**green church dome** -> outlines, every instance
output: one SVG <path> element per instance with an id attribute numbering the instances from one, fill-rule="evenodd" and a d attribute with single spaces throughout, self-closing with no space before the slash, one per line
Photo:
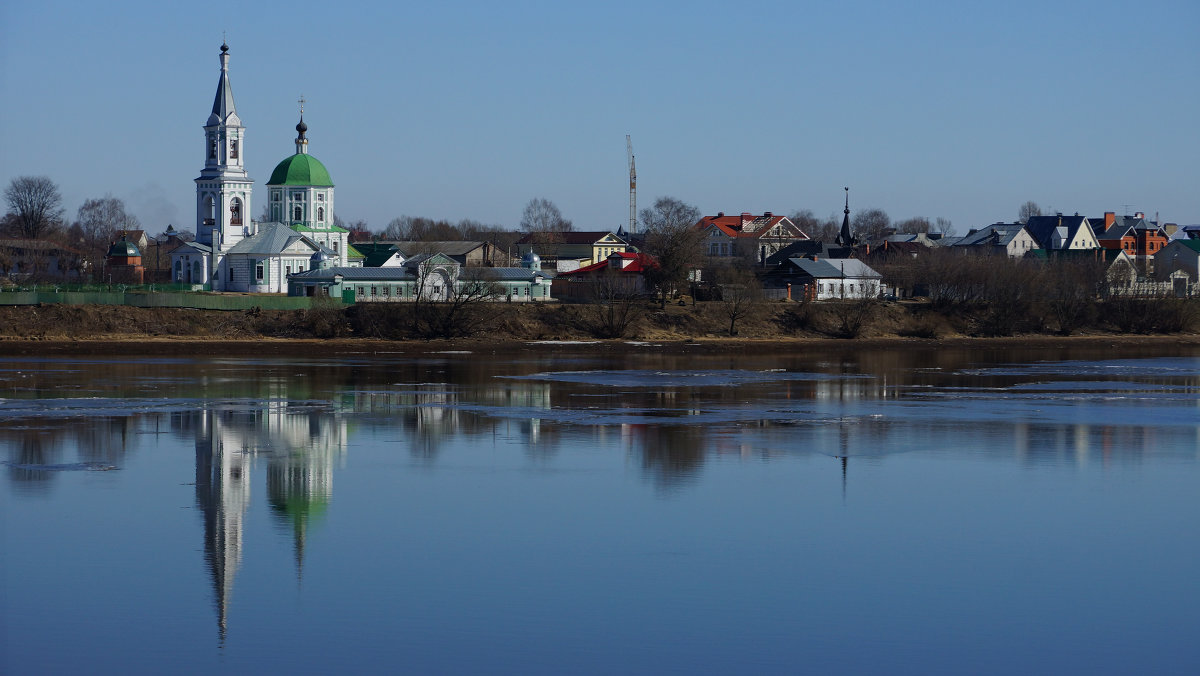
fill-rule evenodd
<path id="1" fill-rule="evenodd" d="M 135 243 L 129 242 L 123 238 L 119 241 L 114 243 L 110 248 L 107 255 L 110 257 L 139 257 L 142 255 Z"/>
<path id="2" fill-rule="evenodd" d="M 273 171 L 266 185 L 291 185 L 332 187 L 333 185 L 330 175 L 324 165 L 314 157 L 306 153 L 298 153 L 281 161 Z"/>

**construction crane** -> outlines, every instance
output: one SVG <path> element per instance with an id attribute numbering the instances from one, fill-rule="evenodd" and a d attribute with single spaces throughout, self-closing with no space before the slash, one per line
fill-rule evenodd
<path id="1" fill-rule="evenodd" d="M 630 202 L 629 225 L 629 230 L 631 235 L 637 233 L 636 208 L 636 174 L 635 159 L 632 146 L 631 136 L 627 134 L 627 153 L 629 169 Z"/>

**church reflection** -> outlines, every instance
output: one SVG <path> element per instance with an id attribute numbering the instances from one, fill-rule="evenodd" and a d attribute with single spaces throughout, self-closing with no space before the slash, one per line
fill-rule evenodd
<path id="1" fill-rule="evenodd" d="M 224 643 L 236 575 L 242 562 L 244 547 L 244 525 L 251 502 L 251 488 L 256 465 L 265 462 L 266 499 L 274 518 L 291 532 L 298 577 L 302 574 L 306 542 L 311 525 L 327 509 L 332 497 L 333 470 L 345 456 L 348 431 L 346 419 L 328 410 L 285 402 L 272 402 L 258 409 L 239 405 L 173 415 L 172 423 L 178 434 L 194 437 L 196 454 L 195 473 L 196 503 L 203 517 L 204 555 L 211 578 L 220 639 Z"/>

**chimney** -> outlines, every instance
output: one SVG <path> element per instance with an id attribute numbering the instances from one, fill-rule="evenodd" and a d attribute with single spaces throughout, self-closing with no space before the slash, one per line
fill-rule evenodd
<path id="1" fill-rule="evenodd" d="M 1142 219 L 1146 218 L 1144 212 L 1135 212 L 1134 217 L 1134 218 L 1138 219 Z"/>
<path id="2" fill-rule="evenodd" d="M 725 216 L 725 214 L 722 210 L 722 212 L 718 212 L 717 217 L 720 218 Z"/>
<path id="3" fill-rule="evenodd" d="M 1115 222 L 1115 212 L 1106 211 L 1104 214 L 1104 225 L 1106 230 L 1112 226 Z"/>
<path id="4" fill-rule="evenodd" d="M 773 212 L 769 211 L 765 211 L 767 212 L 764 212 L 764 216 L 769 218 L 772 217 L 773 217 Z"/>

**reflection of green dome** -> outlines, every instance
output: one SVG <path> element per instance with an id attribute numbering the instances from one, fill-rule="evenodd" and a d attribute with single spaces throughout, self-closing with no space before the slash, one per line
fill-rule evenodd
<path id="1" fill-rule="evenodd" d="M 123 239 L 113 244 L 108 251 L 108 257 L 139 257 L 142 255 L 136 245 Z"/>
<path id="2" fill-rule="evenodd" d="M 332 187 L 333 185 L 330 175 L 324 165 L 314 157 L 306 153 L 298 153 L 278 163 L 266 185 L 282 185 L 325 186 Z"/>

